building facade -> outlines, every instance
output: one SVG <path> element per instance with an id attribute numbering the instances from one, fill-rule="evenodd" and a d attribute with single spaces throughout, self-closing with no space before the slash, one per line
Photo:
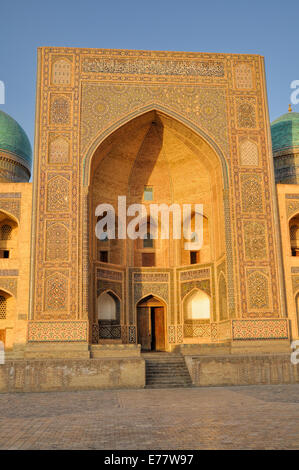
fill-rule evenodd
<path id="1" fill-rule="evenodd" d="M 8 354 L 14 357 L 46 357 L 50 356 L 89 357 L 92 345 L 141 345 L 143 350 L 170 351 L 201 346 L 226 345 L 231 353 L 289 351 L 291 340 L 298 338 L 299 279 L 299 189 L 298 181 L 299 115 L 291 111 L 270 125 L 269 120 L 263 57 L 256 55 L 219 54 L 60 48 L 45 48 L 38 49 L 38 62 L 33 183 L 29 183 L 31 154 L 29 141 L 21 129 L 8 115 L 0 113 L 0 239 L 2 258 L 0 262 L 0 333 Z M 143 204 L 146 209 L 151 204 L 203 204 L 203 244 L 200 250 L 185 250 L 183 239 L 133 239 L 128 238 L 98 239 L 94 230 L 99 219 L 95 214 L 98 204 L 109 204 L 116 208 L 116 222 L 120 218 L 117 196 L 126 196 L 126 209 L 133 204 Z M 152 221 L 160 235 L 162 223 L 145 215 L 140 222 L 146 229 Z"/>

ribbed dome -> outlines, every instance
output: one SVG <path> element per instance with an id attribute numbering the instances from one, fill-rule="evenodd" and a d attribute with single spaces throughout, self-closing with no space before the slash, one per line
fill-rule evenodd
<path id="1" fill-rule="evenodd" d="M 299 113 L 293 112 L 288 112 L 277 119 L 271 123 L 272 147 L 274 153 L 280 150 L 286 149 L 290 149 L 295 147 L 299 147 Z"/>
<path id="2" fill-rule="evenodd" d="M 4 112 L 0 110 L 0 150 L 8 151 L 16 155 L 25 161 L 26 166 L 30 169 L 32 164 L 32 151 L 30 143 L 28 138 L 26 134 L 22 128 L 14 119 Z"/>

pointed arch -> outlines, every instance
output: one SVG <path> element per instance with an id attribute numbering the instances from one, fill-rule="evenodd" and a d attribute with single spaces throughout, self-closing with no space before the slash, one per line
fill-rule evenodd
<path id="1" fill-rule="evenodd" d="M 1 218 L 1 213 L 3 213 L 6 217 L 10 219 L 17 224 L 18 227 L 19 225 L 19 221 L 17 217 L 13 214 L 10 212 L 5 208 L 0 207 L 0 216 Z"/>
<path id="2" fill-rule="evenodd" d="M 142 296 L 136 301 L 135 302 L 135 310 L 138 305 L 139 304 L 146 299 L 156 299 L 161 305 L 162 306 L 166 309 L 167 307 L 167 303 L 158 295 L 154 293 L 150 292 L 151 293 L 147 293 Z"/>
<path id="3" fill-rule="evenodd" d="M 90 172 L 92 157 L 99 146 L 103 143 L 105 139 L 111 135 L 117 130 L 134 119 L 135 119 L 149 112 L 154 111 L 160 112 L 170 118 L 172 118 L 179 123 L 192 130 L 197 135 L 205 140 L 214 151 L 218 157 L 221 164 L 224 188 L 224 189 L 228 189 L 229 181 L 227 161 L 222 151 L 216 142 L 201 128 L 194 123 L 173 110 L 157 103 L 152 103 L 124 116 L 107 128 L 97 136 L 89 147 L 83 159 L 83 186 L 88 186 L 90 181 Z"/>
<path id="4" fill-rule="evenodd" d="M 8 320 L 12 318 L 12 315 L 15 315 L 16 304 L 16 300 L 15 295 L 11 292 L 4 286 L 5 287 L 0 286 L 0 320 Z"/>
<path id="5" fill-rule="evenodd" d="M 8 296 L 11 297 L 16 297 L 15 293 L 14 293 L 8 288 L 5 286 L 4 288 L 0 283 L 0 295 L 1 293 L 2 292 Z"/>
<path id="6" fill-rule="evenodd" d="M 151 103 L 123 117 L 108 127 L 102 132 L 98 134 L 86 152 L 82 161 L 83 190 L 82 193 L 82 210 L 88 213 L 89 208 L 93 201 L 92 184 L 89 188 L 94 168 L 99 168 L 98 162 L 107 155 L 107 161 L 108 161 L 114 135 L 118 138 L 117 132 L 120 131 L 120 136 L 124 131 L 124 126 L 141 117 L 146 114 L 149 114 L 148 121 L 154 116 L 160 118 L 183 142 L 191 151 L 195 152 L 195 157 L 202 158 L 202 163 L 207 166 L 208 171 L 217 171 L 217 180 L 219 183 L 218 200 L 218 209 L 223 225 L 222 238 L 218 237 L 213 246 L 217 246 L 217 256 L 225 251 L 229 261 L 227 267 L 227 281 L 229 294 L 228 299 L 230 311 L 234 311 L 233 259 L 231 236 L 230 201 L 228 163 L 221 149 L 215 141 L 194 123 L 186 119 L 177 113 L 156 103 Z M 88 244 L 88 237 L 90 236 L 88 224 L 84 222 L 82 242 L 83 248 L 86 255 L 86 263 L 90 262 L 87 255 L 89 249 Z M 88 274 L 84 275 L 83 283 L 86 287 L 88 283 Z M 198 147 L 200 142 L 204 148 Z M 208 150 L 205 155 L 203 148 Z M 87 299 L 83 301 L 87 306 Z M 114 193 L 110 196 L 113 200 Z M 213 243 L 216 236 L 213 235 Z M 141 122 L 147 120 L 142 118 Z M 131 127 L 134 128 L 135 122 Z"/>
<path id="7" fill-rule="evenodd" d="M 120 324 L 120 310 L 121 302 L 118 296 L 110 289 L 106 289 L 105 291 L 101 292 L 97 298 L 97 320 L 102 324 Z"/>
<path id="8" fill-rule="evenodd" d="M 183 299 L 184 321 L 201 320 L 209 320 L 211 317 L 211 298 L 206 292 L 196 287 L 191 290 L 191 291 L 187 293 Z"/>

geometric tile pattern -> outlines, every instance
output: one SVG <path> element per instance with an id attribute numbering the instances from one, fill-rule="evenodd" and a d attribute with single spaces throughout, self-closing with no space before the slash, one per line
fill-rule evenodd
<path id="1" fill-rule="evenodd" d="M 87 335 L 88 325 L 87 321 L 40 321 L 42 322 L 36 321 L 28 323 L 28 342 L 44 342 L 49 341 L 53 342 L 66 341 L 70 342 L 73 341 L 87 341 Z"/>
<path id="2" fill-rule="evenodd" d="M 289 335 L 288 332 L 288 319 L 252 319 L 248 320 L 232 320 L 233 334 L 233 340 L 244 340 L 273 339 L 287 339 Z"/>

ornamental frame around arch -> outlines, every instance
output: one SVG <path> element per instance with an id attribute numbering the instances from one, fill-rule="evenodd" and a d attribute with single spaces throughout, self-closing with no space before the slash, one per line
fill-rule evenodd
<path id="1" fill-rule="evenodd" d="M 158 295 L 152 292 L 148 293 L 147 293 L 141 297 L 136 301 L 135 302 L 134 309 L 135 307 L 135 312 L 138 305 L 141 301 L 150 296 L 151 296 L 157 299 L 163 306 L 166 310 L 167 311 L 168 304 L 167 303 L 167 302 Z"/>

